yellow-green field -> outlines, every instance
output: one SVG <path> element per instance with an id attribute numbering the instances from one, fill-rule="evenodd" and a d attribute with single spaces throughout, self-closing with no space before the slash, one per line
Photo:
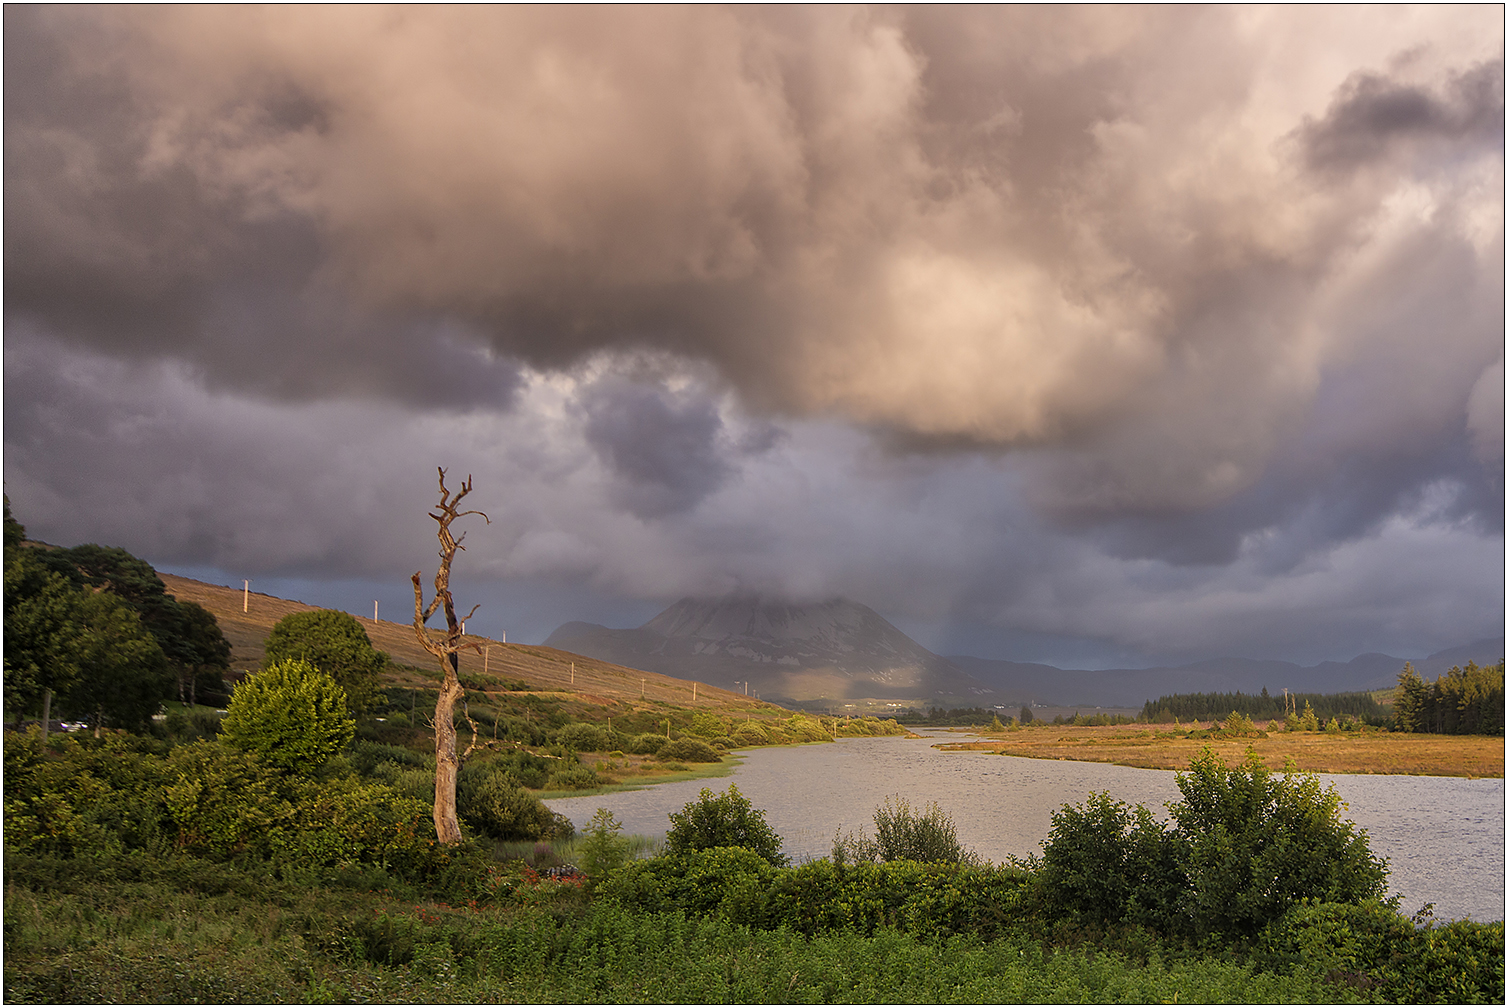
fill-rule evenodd
<path id="1" fill-rule="evenodd" d="M 1504 777 L 1504 738 L 1485 736 L 1453 736 L 1371 731 L 1363 733 L 1272 732 L 1264 738 L 1224 739 L 1187 739 L 1190 726 L 1136 725 L 1096 727 L 1048 726 L 989 733 L 987 739 L 937 744 L 946 750 L 980 750 L 1015 756 L 1111 763 L 1125 766 L 1182 770 L 1206 745 L 1230 765 L 1242 760 L 1249 745 L 1268 767 L 1281 771 L 1290 759 L 1300 770 L 1323 773 L 1388 774 L 1478 777 Z"/>

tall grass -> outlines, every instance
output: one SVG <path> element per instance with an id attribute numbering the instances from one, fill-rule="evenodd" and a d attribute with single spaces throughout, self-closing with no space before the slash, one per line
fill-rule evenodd
<path id="1" fill-rule="evenodd" d="M 525 908 L 460 909 L 337 890 L 311 890 L 290 904 L 179 892 L 167 885 L 135 887 L 103 886 L 90 898 L 7 889 L 5 996 L 10 1003 L 195 1002 L 296 1003 L 371 1001 L 402 1003 L 529 1001 L 648 1003 L 920 1002 L 951 1003 L 1069 1001 L 1324 1002 L 1349 993 L 1312 976 L 1256 974 L 1246 965 L 1220 958 L 1132 959 L 1117 953 L 1047 950 L 1029 937 L 986 942 L 964 937 L 936 943 L 884 929 L 868 936 L 848 931 L 822 933 L 808 939 L 786 930 L 760 931 L 677 913 L 643 913 L 600 902 L 571 917 Z"/>

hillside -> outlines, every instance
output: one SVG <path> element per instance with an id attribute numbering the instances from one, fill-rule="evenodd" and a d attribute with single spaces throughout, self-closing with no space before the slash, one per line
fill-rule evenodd
<path id="1" fill-rule="evenodd" d="M 633 705 L 641 700 L 681 707 L 720 709 L 774 708 L 771 704 L 702 682 L 696 683 L 653 672 L 642 671 L 551 647 L 502 643 L 483 637 L 473 637 L 485 654 L 463 653 L 460 657 L 462 676 L 483 673 L 523 680 L 536 691 L 570 693 L 590 702 Z M 180 600 L 197 602 L 214 614 L 233 650 L 231 667 L 238 672 L 258 668 L 264 657 L 263 642 L 274 624 L 288 614 L 322 608 L 255 592 L 243 597 L 242 589 L 216 585 L 158 572 L 169 592 Z M 435 659 L 420 647 L 410 624 L 356 617 L 377 647 L 388 652 L 398 666 L 387 674 L 385 685 L 412 688 L 431 688 L 440 674 Z"/>

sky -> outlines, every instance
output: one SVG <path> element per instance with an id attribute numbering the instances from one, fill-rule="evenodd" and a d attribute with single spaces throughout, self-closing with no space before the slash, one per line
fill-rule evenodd
<path id="1" fill-rule="evenodd" d="M 1375 651 L 1410 658 L 1504 632 L 1504 96 L 1500 7 L 1059 8 L 48 7 L 5 7 L 4 483 L 14 512 L 36 539 L 120 545 L 166 570 L 365 614 L 406 619 L 414 570 L 433 576 L 438 468 L 474 486 L 452 587 L 483 633 L 536 643 L 570 619 L 633 627 L 683 596 L 752 590 L 800 601 L 844 596 L 871 606 L 933 651 L 1091 668 L 1152 665 L 1230 655 L 1314 663 Z"/>

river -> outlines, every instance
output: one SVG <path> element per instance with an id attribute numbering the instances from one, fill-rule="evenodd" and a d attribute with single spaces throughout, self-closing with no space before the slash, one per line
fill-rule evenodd
<path id="1" fill-rule="evenodd" d="M 1052 814 L 1065 803 L 1080 804 L 1091 791 L 1108 791 L 1113 798 L 1164 812 L 1164 804 L 1179 799 L 1174 772 L 1092 763 L 1000 756 L 985 752 L 945 752 L 932 748 L 934 739 L 887 738 L 844 739 L 830 744 L 755 749 L 742 752 L 731 779 L 783 839 L 785 854 L 798 861 L 829 855 L 838 830 L 873 830 L 872 813 L 886 796 L 899 794 L 917 807 L 934 800 L 953 817 L 960 841 L 991 861 L 1038 853 L 1051 827 Z M 1320 775 L 1346 802 L 1345 816 L 1368 831 L 1372 851 L 1390 862 L 1390 892 L 1402 895 L 1402 911 L 1411 914 L 1430 902 L 1438 919 L 1502 920 L 1504 916 L 1504 780 L 1372 775 Z M 662 835 L 669 829 L 668 812 L 678 811 L 704 787 L 723 791 L 729 778 L 672 782 L 635 791 L 551 800 L 546 803 L 582 828 L 600 806 L 611 810 L 631 834 Z"/>

